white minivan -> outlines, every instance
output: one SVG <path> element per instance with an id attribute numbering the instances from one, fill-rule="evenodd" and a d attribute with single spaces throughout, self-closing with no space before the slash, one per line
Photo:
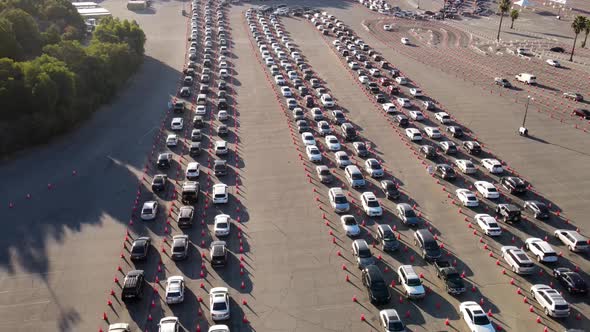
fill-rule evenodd
<path id="1" fill-rule="evenodd" d="M 526 73 L 521 73 L 515 76 L 516 80 L 529 85 L 533 85 L 537 83 L 536 80 L 536 76 L 532 75 L 534 74 Z"/>

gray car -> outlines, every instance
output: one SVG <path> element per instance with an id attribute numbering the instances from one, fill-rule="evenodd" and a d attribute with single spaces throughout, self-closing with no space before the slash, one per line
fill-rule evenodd
<path id="1" fill-rule="evenodd" d="M 368 266 L 375 264 L 375 260 L 369 247 L 366 241 L 361 239 L 358 239 L 353 241 L 352 245 L 352 249 L 353 255 L 357 261 L 357 265 L 359 269 L 363 269 Z"/>

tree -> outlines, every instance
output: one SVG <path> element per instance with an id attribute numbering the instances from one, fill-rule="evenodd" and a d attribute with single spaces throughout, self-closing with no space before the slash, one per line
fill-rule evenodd
<path id="1" fill-rule="evenodd" d="M 510 8 L 511 4 L 511 0 L 500 0 L 498 7 L 501 16 L 500 18 L 497 36 L 497 40 L 499 43 L 500 37 L 501 27 L 502 25 L 504 14 L 506 14 Z"/>
<path id="2" fill-rule="evenodd" d="M 100 23 L 96 28 L 93 35 L 93 39 L 105 43 L 127 43 L 133 51 L 140 55 L 144 55 L 144 46 L 146 39 L 144 32 L 139 27 L 136 21 L 131 21 L 126 20 L 122 21 L 116 18 L 108 17 L 101 19 Z"/>
<path id="3" fill-rule="evenodd" d="M 576 42 L 579 34 L 585 29 L 586 23 L 586 18 L 583 16 L 577 15 L 579 16 L 576 16 L 571 26 L 574 31 L 575 35 L 574 41 L 572 46 L 572 50 L 570 56 L 570 61 L 573 61 L 573 59 L 575 48 Z"/>
<path id="4" fill-rule="evenodd" d="M 34 18 L 26 12 L 20 9 L 10 9 L 0 14 L 4 18 L 8 20 L 12 25 L 15 38 L 22 48 L 25 56 L 37 55 L 39 53 L 41 46 L 41 37 L 38 26 Z"/>
<path id="5" fill-rule="evenodd" d="M 515 9 L 513 9 L 510 11 L 511 23 L 510 29 L 513 29 L 514 21 L 518 19 L 519 17 L 519 11 Z"/>
<path id="6" fill-rule="evenodd" d="M 61 35 L 58 27 L 54 24 L 53 24 L 43 32 L 41 34 L 42 44 L 45 45 L 58 44 L 61 40 Z"/>
<path id="7" fill-rule="evenodd" d="M 587 40 L 588 36 L 590 33 L 590 18 L 585 18 L 585 24 L 584 28 L 585 36 L 584 40 L 581 46 L 581 47 L 585 47 L 586 45 Z"/>
<path id="8" fill-rule="evenodd" d="M 21 46 L 17 41 L 13 30 L 11 22 L 4 18 L 0 18 L 0 58 L 6 57 L 12 59 L 21 59 L 23 51 Z"/>

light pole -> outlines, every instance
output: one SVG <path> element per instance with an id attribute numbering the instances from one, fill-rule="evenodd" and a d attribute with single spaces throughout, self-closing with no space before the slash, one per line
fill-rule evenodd
<path id="1" fill-rule="evenodd" d="M 527 102 L 525 107 L 525 111 L 522 124 L 522 127 L 525 128 L 525 124 L 528 111 L 530 100 L 533 99 L 530 95 L 528 96 L 527 97 Z"/>
<path id="2" fill-rule="evenodd" d="M 447 0 L 444 0 L 443 5 L 442 16 L 442 20 L 446 19 L 445 18 L 446 10 L 446 4 Z"/>

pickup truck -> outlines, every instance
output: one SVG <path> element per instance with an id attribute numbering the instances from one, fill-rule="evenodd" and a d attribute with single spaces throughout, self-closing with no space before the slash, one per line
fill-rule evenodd
<path id="1" fill-rule="evenodd" d="M 451 265 L 448 261 L 444 260 L 438 260 L 434 262 L 434 264 L 437 271 L 437 277 L 444 280 L 446 289 L 449 294 L 458 295 L 466 291 L 465 286 L 463 281 L 460 275 L 457 270 L 453 267 Z"/>

